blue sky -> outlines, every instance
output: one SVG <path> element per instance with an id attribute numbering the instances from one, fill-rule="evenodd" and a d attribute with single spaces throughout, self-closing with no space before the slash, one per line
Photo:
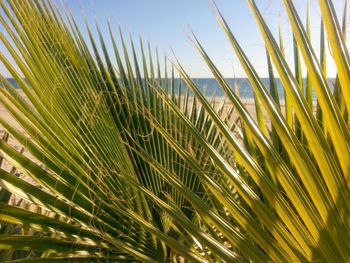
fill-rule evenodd
<path id="1" fill-rule="evenodd" d="M 185 35 L 190 32 L 189 27 L 191 27 L 213 60 L 226 77 L 243 77 L 244 73 L 225 36 L 216 21 L 212 9 L 210 0 L 86 0 L 55 0 L 59 5 L 64 4 L 69 6 L 82 31 L 86 36 L 86 31 L 84 27 L 84 16 L 88 21 L 90 26 L 94 27 L 95 18 L 108 38 L 106 21 L 108 17 L 116 34 L 119 25 L 126 37 L 130 33 L 136 41 L 141 34 L 144 41 L 150 41 L 152 47 L 157 47 L 160 55 L 166 54 L 172 58 L 172 48 L 182 64 L 192 77 L 211 77 L 208 69 Z M 261 76 L 266 76 L 267 72 L 264 45 L 252 14 L 245 0 L 216 0 L 217 5 L 227 20 L 230 27 Z M 291 33 L 281 0 L 257 0 L 261 11 L 274 32 L 277 36 L 277 23 L 280 18 L 288 60 L 292 63 L 292 42 Z M 313 42 L 318 53 L 319 24 L 320 16 L 316 0 L 310 0 L 310 8 L 312 23 Z M 296 6 L 303 20 L 305 19 L 306 0 L 295 0 Z M 335 70 L 329 58 L 328 72 L 330 76 L 334 76 Z M 335 0 L 336 10 L 341 11 L 344 0 Z M 6 76 L 9 74 L 0 62 L 0 72 Z M 4 49 L 0 42 L 0 49 Z"/>

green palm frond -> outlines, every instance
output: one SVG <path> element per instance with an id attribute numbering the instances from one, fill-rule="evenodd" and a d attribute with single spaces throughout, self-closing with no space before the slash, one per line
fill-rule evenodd
<path id="1" fill-rule="evenodd" d="M 110 23 L 108 38 L 97 25 L 97 37 L 86 22 L 89 39 L 85 39 L 72 14 L 57 7 L 50 1 L 0 1 L 0 22 L 7 34 L 0 32 L 0 39 L 18 68 L 0 50 L 0 60 L 21 88 L 16 90 L 5 77 L 0 75 L 0 104 L 11 114 L 16 124 L 0 115 L 0 125 L 7 131 L 0 142 L 0 260 L 14 262 L 179 262 L 185 260 L 189 262 L 348 262 L 350 253 L 350 192 L 349 69 L 349 57 L 344 39 L 345 17 L 341 28 L 330 0 L 320 0 L 322 20 L 319 58 L 310 42 L 310 18 L 308 10 L 305 28 L 291 0 L 283 0 L 292 27 L 294 64 L 290 66 L 286 60 L 281 29 L 278 38 L 274 37 L 253 0 L 248 1 L 266 45 L 269 85 L 265 85 L 219 11 L 215 15 L 243 68 L 254 91 L 254 111 L 250 111 L 213 62 L 196 36 L 192 35 L 190 39 L 225 95 L 222 101 L 205 96 L 203 89 L 192 79 L 179 62 L 171 63 L 166 58 L 162 69 L 159 54 L 141 40 L 139 45 L 125 39 L 120 29 L 117 37 Z M 325 48 L 328 40 L 331 47 L 338 73 L 333 92 L 327 80 Z M 280 78 L 285 94 L 285 101 L 281 100 L 277 91 L 276 77 Z M 301 63 L 307 65 L 307 82 L 303 83 Z M 313 109 L 312 88 L 317 94 L 317 111 Z M 8 134 L 23 148 L 16 148 L 8 142 Z M 1 166 L 3 160 L 10 164 L 10 169 Z M 176 70 L 182 79 L 174 78 Z M 112 52 L 107 48 L 111 44 Z"/>

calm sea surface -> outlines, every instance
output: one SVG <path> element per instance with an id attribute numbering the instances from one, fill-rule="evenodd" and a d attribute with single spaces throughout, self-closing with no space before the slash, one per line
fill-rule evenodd
<path id="1" fill-rule="evenodd" d="M 226 96 L 222 90 L 219 86 L 215 79 L 209 78 L 198 78 L 193 80 L 198 86 L 206 96 L 210 96 L 221 97 Z M 237 87 L 240 97 L 244 99 L 249 99 L 253 98 L 253 91 L 251 86 L 247 78 L 237 78 L 233 79 L 228 77 L 227 81 L 232 88 L 235 86 Z M 177 94 L 179 90 L 180 82 L 181 84 L 181 94 L 185 94 L 187 87 L 183 80 L 175 79 L 175 93 Z M 277 90 L 278 90 L 280 100 L 284 100 L 284 94 L 283 87 L 281 83 L 280 79 L 276 79 Z M 261 78 L 266 88 L 269 89 L 269 78 Z M 9 77 L 9 81 L 14 87 L 19 88 L 15 80 Z M 331 88 L 333 88 L 334 79 L 328 79 L 328 82 Z M 315 93 L 313 93 L 314 100 L 316 98 Z M 233 83 L 236 82 L 236 85 Z M 305 78 L 304 81 L 305 84 Z"/>

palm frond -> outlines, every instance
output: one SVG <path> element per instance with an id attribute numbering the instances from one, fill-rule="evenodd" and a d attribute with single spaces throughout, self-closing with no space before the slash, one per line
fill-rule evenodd
<path id="1" fill-rule="evenodd" d="M 191 262 L 312 262 L 316 261 L 345 262 L 349 260 L 350 213 L 350 183 L 349 79 L 348 51 L 344 40 L 345 18 L 341 29 L 331 1 L 319 0 L 327 38 L 322 25 L 320 35 L 321 50 L 318 58 L 310 42 L 310 18 L 308 10 L 305 28 L 291 0 L 283 0 L 293 32 L 294 65 L 287 64 L 282 32 L 275 39 L 254 0 L 247 0 L 265 42 L 270 85 L 264 83 L 220 12 L 216 11 L 216 17 L 250 81 L 254 94 L 253 112 L 249 111 L 244 102 L 225 79 L 194 33 L 190 38 L 194 47 L 200 55 L 226 97 L 222 100 L 205 96 L 203 88 L 190 77 L 179 61 L 171 63 L 165 56 L 163 69 L 160 55 L 141 40 L 137 46 L 131 37 L 128 42 L 120 29 L 117 36 L 109 23 L 109 37 L 96 25 L 96 35 L 86 21 L 87 40 L 70 11 L 58 7 L 50 1 L 14 1 L 0 1 L 0 22 L 7 34 L 0 32 L 0 39 L 18 68 L 11 64 L 9 58 L 0 50 L 0 59 L 21 88 L 17 89 L 0 73 L 0 103 L 15 120 L 15 124 L 0 115 L 0 125 L 7 131 L 0 141 L 0 259 L 15 262 L 181 262 L 185 259 Z M 327 80 L 325 47 L 328 40 L 331 46 L 338 75 L 333 92 Z M 279 76 L 285 93 L 284 101 L 279 97 L 276 81 Z M 301 66 L 306 63 L 308 80 L 304 86 Z M 8 142 L 8 134 L 22 147 L 16 148 Z M 317 97 L 317 112 L 313 108 L 313 87 Z M 10 170 L 1 165 L 5 161 L 12 165 Z M 181 79 L 174 78 L 176 70 Z"/>

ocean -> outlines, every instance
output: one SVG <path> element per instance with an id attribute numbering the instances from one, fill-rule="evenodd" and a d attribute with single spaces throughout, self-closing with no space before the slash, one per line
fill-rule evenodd
<path id="1" fill-rule="evenodd" d="M 215 79 L 211 78 L 194 78 L 193 80 L 198 86 L 201 90 L 206 96 L 210 96 L 221 97 L 225 96 L 223 91 L 218 84 Z M 246 78 L 227 78 L 226 80 L 232 88 L 236 85 L 241 99 L 253 99 L 253 90 L 248 79 Z M 185 94 L 187 87 L 183 80 L 175 79 L 175 93 L 178 93 L 178 87 L 181 81 L 181 94 Z M 282 84 L 280 79 L 276 78 L 276 85 L 280 100 L 284 100 L 284 92 Z M 262 78 L 262 81 L 267 89 L 269 89 L 269 78 Z M 8 78 L 7 80 L 16 88 L 18 88 L 18 85 L 14 79 Z M 333 90 L 334 79 L 328 79 L 328 83 Z M 316 95 L 313 90 L 313 99 L 316 100 Z M 303 80 L 305 86 L 306 79 Z M 192 95 L 191 91 L 189 95 Z M 235 81 L 237 83 L 234 85 Z"/>

